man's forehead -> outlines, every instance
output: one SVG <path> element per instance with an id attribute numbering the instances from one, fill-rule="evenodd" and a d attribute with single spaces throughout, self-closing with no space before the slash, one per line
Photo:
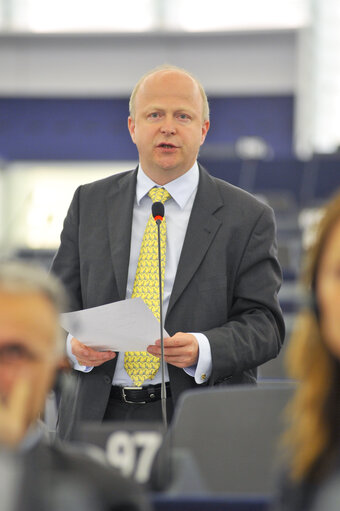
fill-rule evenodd
<path id="1" fill-rule="evenodd" d="M 31 306 L 41 307 L 43 303 L 49 303 L 48 299 L 41 293 L 37 291 L 23 291 L 7 289 L 0 289 L 0 301 L 1 307 L 11 307 L 13 306 L 19 308 L 28 306 L 28 304 L 33 305 Z"/>
<path id="2" fill-rule="evenodd" d="M 24 339 L 40 335 L 47 338 L 54 337 L 54 333 L 57 325 L 57 314 L 50 302 L 44 296 L 37 293 L 24 293 L 20 294 L 2 291 L 0 291 L 0 337 L 8 336 L 13 337 L 20 336 Z"/>
<path id="3" fill-rule="evenodd" d="M 39 310 L 44 309 L 44 298 L 35 293 L 20 293 L 3 290 L 5 291 L 0 291 L 0 318 L 14 318 L 18 319 L 27 317 L 29 318 L 37 314 Z"/>
<path id="4" fill-rule="evenodd" d="M 194 108 L 193 101 L 193 96 L 182 94 L 169 94 L 165 93 L 161 95 L 145 94 L 141 95 L 140 99 L 141 99 L 140 103 L 142 106 L 142 108 L 160 109 L 164 107 L 173 107 L 174 110 L 178 110 L 190 108 Z"/>
<path id="5" fill-rule="evenodd" d="M 190 76 L 182 72 L 174 71 L 159 71 L 146 77 L 140 86 L 137 95 L 140 95 L 144 97 L 161 96 L 159 97 L 170 96 L 176 96 L 188 99 L 193 98 L 200 94 L 198 86 L 194 79 Z"/>

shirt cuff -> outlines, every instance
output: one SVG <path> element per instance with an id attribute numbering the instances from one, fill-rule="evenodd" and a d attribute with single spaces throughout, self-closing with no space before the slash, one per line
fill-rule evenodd
<path id="1" fill-rule="evenodd" d="M 208 338 L 204 334 L 200 333 L 195 333 L 189 332 L 195 336 L 198 342 L 199 346 L 199 355 L 198 359 L 197 364 L 183 369 L 188 375 L 194 377 L 197 384 L 207 383 L 212 371 L 212 360 L 210 344 Z"/>
<path id="2" fill-rule="evenodd" d="M 91 366 L 80 365 L 77 360 L 75 356 L 73 355 L 71 345 L 71 341 L 74 335 L 68 334 L 66 342 L 66 349 L 67 355 L 71 363 L 72 363 L 73 369 L 82 372 L 86 373 L 91 371 L 94 368 Z"/>

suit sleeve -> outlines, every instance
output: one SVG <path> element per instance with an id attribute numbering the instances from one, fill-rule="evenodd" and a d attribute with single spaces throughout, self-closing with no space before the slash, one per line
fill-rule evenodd
<path id="1" fill-rule="evenodd" d="M 80 277 L 80 267 L 79 246 L 78 242 L 79 236 L 79 198 L 81 186 L 75 192 L 66 217 L 61 235 L 61 243 L 56 255 L 52 263 L 51 271 L 62 281 L 68 293 L 69 303 L 69 310 L 79 310 L 83 308 Z"/>
<path id="2" fill-rule="evenodd" d="M 285 330 L 281 311 L 278 301 L 277 294 L 280 287 L 282 278 L 281 269 L 277 259 L 276 229 L 272 209 L 265 207 L 251 230 L 237 268 L 233 293 L 233 299 L 228 312 L 228 321 L 219 327 L 203 332 L 209 340 L 212 354 L 212 373 L 209 381 L 211 385 L 224 382 L 236 375 L 253 368 L 277 356 L 283 342 Z"/>

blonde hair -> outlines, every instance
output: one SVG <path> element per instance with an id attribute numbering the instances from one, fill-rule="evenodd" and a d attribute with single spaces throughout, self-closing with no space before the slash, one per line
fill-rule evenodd
<path id="1" fill-rule="evenodd" d="M 323 339 L 322 331 L 320 327 L 316 283 L 319 265 L 327 240 L 336 223 L 340 218 L 340 194 L 337 194 L 329 204 L 317 228 L 315 241 L 307 256 L 305 270 L 302 277 L 303 285 L 311 295 L 311 304 L 300 313 L 293 332 L 287 352 L 286 360 L 288 373 L 291 377 L 299 381 L 298 389 L 287 409 L 287 417 L 289 421 L 289 426 L 283 437 L 283 446 L 287 447 L 290 458 L 290 476 L 293 481 L 300 482 L 308 478 L 317 479 L 323 475 L 332 461 L 333 448 L 340 439 L 340 362 L 329 350 Z"/>
<path id="2" fill-rule="evenodd" d="M 164 71 L 177 71 L 182 73 L 190 77 L 195 82 L 199 89 L 202 98 L 203 106 L 202 112 L 203 122 L 209 120 L 210 114 L 209 105 L 208 101 L 207 96 L 203 87 L 199 80 L 193 75 L 185 69 L 172 65 L 164 64 L 153 69 L 149 71 L 140 78 L 136 84 L 131 94 L 129 102 L 129 112 L 132 119 L 134 119 L 135 113 L 135 102 L 138 91 L 146 78 L 156 73 Z"/>

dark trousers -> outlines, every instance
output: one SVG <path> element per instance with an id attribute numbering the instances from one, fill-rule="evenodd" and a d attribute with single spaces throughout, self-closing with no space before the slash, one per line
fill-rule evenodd
<path id="1" fill-rule="evenodd" d="M 119 399 L 110 397 L 104 417 L 102 421 L 141 421 L 162 422 L 162 416 L 161 401 L 160 399 L 156 401 L 143 404 L 138 403 L 127 403 Z M 167 422 L 170 423 L 173 413 L 173 405 L 172 398 L 168 397 L 166 402 L 167 416 Z"/>

